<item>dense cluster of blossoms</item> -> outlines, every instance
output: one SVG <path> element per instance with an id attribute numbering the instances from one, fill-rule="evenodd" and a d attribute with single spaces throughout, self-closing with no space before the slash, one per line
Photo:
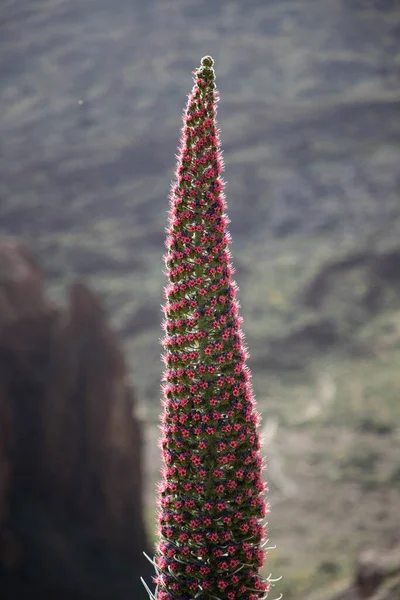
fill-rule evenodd
<path id="1" fill-rule="evenodd" d="M 170 198 L 170 222 L 165 259 L 169 283 L 166 288 L 164 353 L 163 412 L 161 419 L 162 480 L 159 486 L 158 541 L 155 555 L 157 600 L 217 599 L 222 600 L 258 600 L 267 596 L 269 581 L 258 574 L 264 562 L 265 517 L 268 507 L 264 499 L 265 485 L 261 477 L 264 468 L 260 450 L 259 423 L 246 362 L 247 356 L 240 327 L 239 307 L 230 262 L 228 224 L 221 174 L 223 167 L 215 116 L 217 96 L 212 58 L 205 57 L 195 75 L 195 83 L 186 108 L 176 175 Z"/>

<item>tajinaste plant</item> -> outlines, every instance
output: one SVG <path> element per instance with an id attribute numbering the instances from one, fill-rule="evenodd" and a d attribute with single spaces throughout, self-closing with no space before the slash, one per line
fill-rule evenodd
<path id="1" fill-rule="evenodd" d="M 154 560 L 157 588 L 154 596 L 146 586 L 151 597 L 160 600 L 258 600 L 267 596 L 271 581 L 259 575 L 265 557 L 265 526 L 262 522 L 268 509 L 264 497 L 265 485 L 261 478 L 263 463 L 260 451 L 259 424 L 246 360 L 247 355 L 240 326 L 239 305 L 236 297 L 237 287 L 232 278 L 233 269 L 230 263 L 228 220 L 221 176 L 223 166 L 216 120 L 217 95 L 212 57 L 204 57 L 195 75 L 195 83 L 186 108 L 175 182 L 170 195 L 170 223 L 166 245 L 168 250 L 165 259 L 169 283 L 166 289 L 164 355 L 163 413 L 161 419 L 162 481 L 159 487 L 158 541 Z"/>

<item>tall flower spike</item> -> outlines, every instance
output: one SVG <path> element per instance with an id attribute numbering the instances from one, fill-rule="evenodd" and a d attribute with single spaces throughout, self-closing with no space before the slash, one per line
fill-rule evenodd
<path id="1" fill-rule="evenodd" d="M 158 541 L 155 554 L 157 600 L 217 599 L 222 600 L 259 600 L 267 595 L 270 582 L 259 575 L 265 556 L 262 543 L 265 535 L 263 520 L 268 509 L 264 498 L 265 486 L 261 477 L 263 466 L 260 450 L 259 423 L 251 386 L 236 296 L 237 288 L 232 278 L 233 269 L 230 263 L 228 221 L 221 174 L 223 166 L 216 123 L 216 96 L 213 58 L 206 56 L 195 73 L 195 84 L 189 97 L 185 113 L 175 181 L 170 194 L 170 223 L 165 260 L 169 282 L 166 288 L 164 353 L 163 402 L 164 409 L 161 419 L 162 481 L 159 487 Z"/>

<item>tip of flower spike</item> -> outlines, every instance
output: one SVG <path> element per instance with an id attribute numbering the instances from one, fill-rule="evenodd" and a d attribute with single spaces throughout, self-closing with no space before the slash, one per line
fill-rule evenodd
<path id="1" fill-rule="evenodd" d="M 213 67 L 214 63 L 214 61 L 212 57 L 210 56 L 206 56 L 201 59 L 201 66 L 208 67 Z"/>
<path id="2" fill-rule="evenodd" d="M 199 78 L 211 89 L 215 89 L 215 72 L 213 67 L 214 61 L 211 56 L 206 56 L 202 58 L 200 67 L 193 73 Z"/>

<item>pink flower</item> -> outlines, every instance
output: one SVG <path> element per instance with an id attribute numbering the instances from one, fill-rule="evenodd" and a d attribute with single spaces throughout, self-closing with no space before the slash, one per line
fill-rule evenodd
<path id="1" fill-rule="evenodd" d="M 163 480 L 158 488 L 160 510 L 157 533 L 161 541 L 156 547 L 159 589 L 156 600 L 178 600 L 194 596 L 202 588 L 211 597 L 223 597 L 232 600 L 260 598 L 265 587 L 257 573 L 264 557 L 260 545 L 265 531 L 257 521 L 267 510 L 261 495 L 266 489 L 261 477 L 262 463 L 257 429 L 259 422 L 249 381 L 250 374 L 245 362 L 248 356 L 240 327 L 241 320 L 229 249 L 230 240 L 222 175 L 223 163 L 215 117 L 217 96 L 211 57 L 205 57 L 195 75 L 195 83 L 186 108 L 176 170 L 176 182 L 171 186 L 168 232 L 164 260 L 169 281 L 165 289 L 163 357 L 165 368 L 162 387 L 164 413 L 160 418 L 162 434 L 161 450 L 163 462 L 161 473 Z M 243 572 L 233 573 L 241 565 L 238 556 L 248 562 L 244 581 Z M 250 543 L 243 556 L 240 543 L 245 540 Z M 228 544 L 228 555 L 214 544 Z"/>

